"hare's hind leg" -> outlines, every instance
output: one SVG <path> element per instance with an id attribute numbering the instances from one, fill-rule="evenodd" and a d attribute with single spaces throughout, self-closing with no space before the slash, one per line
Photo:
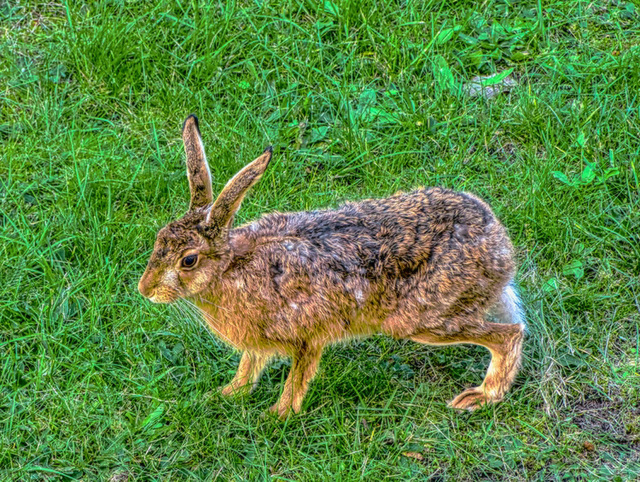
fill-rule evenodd
<path id="1" fill-rule="evenodd" d="M 268 355 L 254 352 L 245 351 L 242 356 L 236 373 L 231 382 L 221 389 L 222 396 L 230 396 L 248 394 L 255 388 L 262 372 L 270 358 Z"/>
<path id="2" fill-rule="evenodd" d="M 490 350 L 492 357 L 483 383 L 478 387 L 467 389 L 448 403 L 451 408 L 472 410 L 486 403 L 493 403 L 501 401 L 513 382 L 521 363 L 522 344 L 524 336 L 524 326 L 520 324 L 487 323 L 486 326 L 492 330 L 477 341 L 469 341 L 484 346 Z"/>
<path id="3" fill-rule="evenodd" d="M 314 347 L 306 346 L 297 351 L 293 356 L 292 365 L 279 401 L 270 408 L 271 412 L 276 413 L 281 419 L 286 417 L 291 411 L 298 413 L 302 407 L 302 403 L 310 382 L 316 374 L 318 366 L 322 353 L 322 347 L 318 348 Z"/>
<path id="4" fill-rule="evenodd" d="M 492 358 L 484 380 L 480 386 L 468 389 L 456 397 L 449 404 L 451 408 L 473 410 L 487 403 L 494 403 L 500 401 L 513 383 L 521 361 L 522 344 L 524 335 L 524 325 L 518 323 L 514 324 L 490 323 L 484 322 L 467 329 L 463 329 L 456 334 L 438 335 L 431 333 L 420 334 L 412 336 L 411 339 L 418 342 L 437 345 L 458 344 L 474 344 L 484 346 L 491 352 Z"/>

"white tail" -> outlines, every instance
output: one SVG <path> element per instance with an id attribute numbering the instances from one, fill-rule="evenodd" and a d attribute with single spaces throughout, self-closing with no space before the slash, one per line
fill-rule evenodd
<path id="1" fill-rule="evenodd" d="M 517 290 L 513 283 L 509 283 L 504 289 L 499 300 L 490 312 L 491 316 L 496 317 L 498 322 L 520 324 L 526 328 L 526 323 L 522 306 Z"/>

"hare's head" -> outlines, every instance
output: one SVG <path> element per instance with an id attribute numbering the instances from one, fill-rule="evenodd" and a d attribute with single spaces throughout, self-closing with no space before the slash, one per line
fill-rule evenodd
<path id="1" fill-rule="evenodd" d="M 191 197 L 189 211 L 181 218 L 167 225 L 159 231 L 148 265 L 138 284 L 138 289 L 142 295 L 157 303 L 168 303 L 180 298 L 195 296 L 214 284 L 229 265 L 233 254 L 228 242 L 228 234 L 235 215 L 246 193 L 260 178 L 269 164 L 272 151 L 270 147 L 259 157 L 236 174 L 227 184 L 214 202 L 212 194 L 211 176 L 199 130 L 197 117 L 190 115 L 182 127 Z"/>

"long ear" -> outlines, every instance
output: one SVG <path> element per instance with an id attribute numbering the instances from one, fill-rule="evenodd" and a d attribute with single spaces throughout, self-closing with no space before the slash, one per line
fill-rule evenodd
<path id="1" fill-rule="evenodd" d="M 250 188 L 257 183 L 265 171 L 271 159 L 273 148 L 269 146 L 262 155 L 249 164 L 236 174 L 226 185 L 216 200 L 208 216 L 207 221 L 216 223 L 219 227 L 230 227 L 243 199 Z"/>
<path id="2" fill-rule="evenodd" d="M 197 117 L 192 114 L 185 120 L 182 133 L 186 156 L 187 172 L 190 188 L 191 197 L 190 204 L 190 210 L 202 207 L 211 204 L 213 201 L 211 173 L 206 158 L 204 148 L 199 129 L 199 125 Z"/>

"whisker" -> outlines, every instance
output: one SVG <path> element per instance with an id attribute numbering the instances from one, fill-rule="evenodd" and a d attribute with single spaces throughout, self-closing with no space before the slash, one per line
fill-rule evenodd
<path id="1" fill-rule="evenodd" d="M 183 298 L 182 300 L 185 302 L 184 306 L 191 310 L 192 313 L 200 319 L 205 318 L 205 320 L 211 320 L 214 322 L 220 322 L 211 315 L 200 308 L 189 300 Z M 207 324 L 208 328 L 216 332 L 219 337 L 233 346 L 234 346 L 234 343 L 211 324 Z"/>
<path id="2" fill-rule="evenodd" d="M 176 310 L 179 314 L 181 319 L 186 319 L 187 322 L 193 324 L 193 320 L 191 320 L 191 316 L 185 312 L 185 311 L 182 306 L 180 306 L 177 302 L 171 304 L 172 308 Z"/>
<path id="3" fill-rule="evenodd" d="M 229 309 L 211 301 L 201 297 L 198 297 L 198 301 L 204 304 L 208 304 L 213 306 L 219 309 L 221 309 L 228 312 L 230 310 Z"/>
<path id="4" fill-rule="evenodd" d="M 185 320 L 196 330 L 204 328 L 206 332 L 212 339 L 216 339 L 214 335 L 206 324 L 207 323 L 202 323 L 202 318 L 198 315 L 190 311 L 187 307 L 188 306 L 178 303 L 183 300 L 178 300 L 178 302 L 170 304 L 180 313 L 181 319 Z"/>

